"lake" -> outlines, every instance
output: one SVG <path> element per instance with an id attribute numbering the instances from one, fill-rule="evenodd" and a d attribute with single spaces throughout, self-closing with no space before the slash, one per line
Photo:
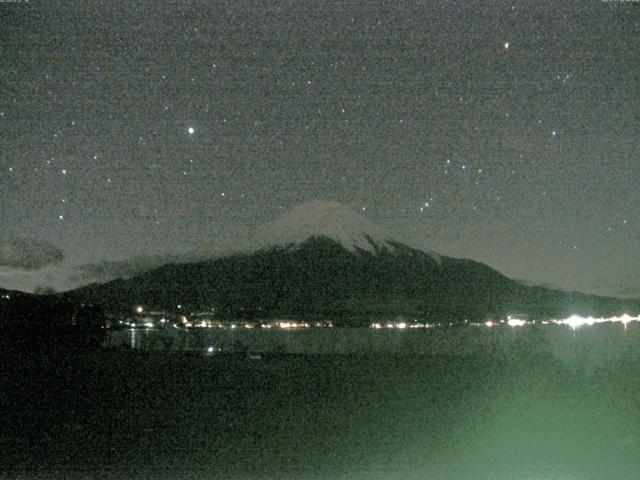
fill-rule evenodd
<path id="1" fill-rule="evenodd" d="M 490 352 L 506 354 L 516 354 L 523 349 L 540 353 L 550 353 L 556 358 L 582 365 L 593 365 L 625 355 L 637 355 L 640 351 L 640 324 L 633 322 L 625 326 L 619 323 L 602 323 L 575 329 L 565 325 L 529 325 L 518 327 L 499 325 L 491 327 L 479 326 L 458 326 L 412 329 L 330 328 L 304 328 L 296 329 L 194 328 L 190 329 L 168 328 L 145 329 L 139 328 L 111 332 L 107 343 L 113 346 L 125 346 L 136 349 L 151 350 L 191 351 L 206 354 L 243 349 L 253 352 L 274 352 L 304 354 L 372 354 L 463 355 Z"/>
<path id="2" fill-rule="evenodd" d="M 640 360 L 638 353 L 639 325 L 602 324 L 573 330 L 566 327 L 463 327 L 416 330 L 322 329 L 282 330 L 134 330 L 111 333 L 111 346 L 92 350 L 60 351 L 39 357 L 31 352 L 0 351 L 0 407 L 0 479 L 175 479 L 390 480 L 411 479 L 456 480 L 636 480 L 640 471 Z M 260 360 L 224 351 L 240 343 L 253 351 L 290 353 L 264 354 Z M 222 347 L 222 352 L 207 352 L 209 346 Z"/>

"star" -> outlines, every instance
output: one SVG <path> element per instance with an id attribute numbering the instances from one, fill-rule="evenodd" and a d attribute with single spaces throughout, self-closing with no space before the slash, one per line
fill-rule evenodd
<path id="1" fill-rule="evenodd" d="M 0 107 L 0 122 L 7 138 L 0 147 L 0 206 L 0 226 L 10 222 L 12 233 L 31 234 L 52 242 L 68 226 L 68 254 L 99 262 L 106 254 L 125 259 L 138 253 L 120 219 L 127 219 L 138 204 L 146 221 L 136 225 L 136 235 L 158 253 L 190 248 L 188 239 L 223 232 L 214 239 L 223 248 L 255 223 L 269 223 L 301 202 L 318 198 L 342 203 L 425 248 L 444 246 L 459 231 L 479 241 L 460 242 L 461 255 L 498 259 L 510 272 L 554 283 L 589 282 L 564 258 L 536 260 L 499 247 L 547 227 L 550 234 L 527 237 L 527 254 L 556 243 L 561 232 L 570 231 L 577 238 L 563 241 L 563 252 L 592 251 L 602 269 L 632 269 L 633 242 L 619 241 L 612 232 L 636 235 L 640 223 L 618 195 L 584 196 L 590 222 L 570 217 L 571 198 L 583 191 L 622 190 L 630 206 L 640 193 L 631 186 L 637 140 L 633 135 L 635 114 L 629 91 L 615 81 L 631 50 L 620 34 L 621 17 L 601 14 L 599 2 L 590 2 L 579 15 L 598 15 L 598 26 L 608 45 L 590 41 L 588 31 L 562 21 L 572 8 L 559 6 L 549 18 L 533 7 L 510 1 L 496 14 L 494 7 L 462 2 L 450 29 L 428 28 L 418 40 L 404 22 L 429 23 L 429 12 L 404 7 L 378 12 L 374 20 L 353 15 L 337 1 L 323 4 L 315 16 L 304 19 L 310 32 L 322 32 L 322 44 L 299 42 L 294 28 L 300 11 L 276 19 L 253 10 L 242 20 L 231 12 L 202 9 L 182 21 L 184 29 L 167 29 L 167 43 L 178 49 L 150 48 L 135 62 L 126 61 L 92 36 L 91 29 L 74 30 L 69 8 L 62 12 L 61 25 L 45 23 L 16 48 L 27 50 L 61 29 L 73 37 L 76 56 L 54 56 L 44 65 L 28 54 L 19 61 L 22 87 L 5 96 Z M 176 9 L 158 7 L 151 22 L 141 18 L 134 36 L 105 9 L 97 9 L 95 21 L 127 51 L 137 51 L 140 38 L 152 39 L 159 18 L 171 22 Z M 247 31 L 278 38 L 277 44 L 233 41 L 225 36 L 243 24 Z M 484 42 L 478 52 L 463 51 L 459 33 L 467 26 Z M 196 45 L 200 61 L 185 66 L 176 51 Z M 12 215 L 16 208 L 29 212 L 35 207 L 43 219 L 40 226 L 25 215 Z M 546 18 L 544 37 L 520 26 L 534 23 Z M 100 249 L 103 234 L 123 251 Z M 203 29 L 212 18 L 231 29 Z M 598 232 L 613 245 L 598 247 Z M 81 233 L 96 226 L 101 233 L 87 237 Z M 506 233 L 500 242 L 490 242 L 496 232 Z M 497 224 L 497 232 L 481 223 L 486 220 Z M 585 264 L 584 272 L 595 275 L 596 268 Z M 337 30 L 333 17 L 347 22 Z M 195 122 L 205 130 L 195 138 Z M 494 22 L 472 22 L 489 15 Z M 31 118 L 39 118 L 37 127 L 28 127 Z M 430 225 L 410 222 L 432 218 Z M 76 58 L 85 66 L 76 71 Z M 577 117 L 580 126 L 568 126 Z"/>

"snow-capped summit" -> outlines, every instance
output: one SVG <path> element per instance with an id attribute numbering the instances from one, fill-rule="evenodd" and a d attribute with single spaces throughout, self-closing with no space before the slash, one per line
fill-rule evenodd
<path id="1" fill-rule="evenodd" d="M 353 211 L 339 202 L 314 200 L 300 205 L 278 219 L 259 228 L 256 233 L 256 242 L 260 248 L 277 247 L 282 247 L 301 243 L 310 238 L 324 236 L 337 242 L 353 253 L 361 250 L 373 252 L 377 249 L 385 248 L 391 250 L 395 249 L 392 237 L 382 229 L 363 216 Z"/>

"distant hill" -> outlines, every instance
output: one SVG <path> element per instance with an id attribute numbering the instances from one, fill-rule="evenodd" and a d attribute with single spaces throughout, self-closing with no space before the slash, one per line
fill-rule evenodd
<path id="1" fill-rule="evenodd" d="M 108 310 L 130 311 L 136 305 L 171 311 L 212 311 L 219 317 L 239 318 L 328 317 L 350 324 L 364 323 L 374 318 L 394 318 L 398 316 L 430 321 L 443 320 L 480 320 L 514 314 L 535 318 L 565 317 L 572 314 L 589 315 L 610 315 L 640 311 L 638 301 L 593 296 L 528 285 L 510 279 L 486 265 L 470 260 L 452 258 L 413 248 L 398 242 L 365 218 L 334 202 L 311 202 L 295 209 L 280 219 L 259 229 L 255 237 L 243 247 L 243 252 L 207 261 L 166 265 L 132 278 L 91 285 L 60 295 L 72 301 L 96 303 Z"/>

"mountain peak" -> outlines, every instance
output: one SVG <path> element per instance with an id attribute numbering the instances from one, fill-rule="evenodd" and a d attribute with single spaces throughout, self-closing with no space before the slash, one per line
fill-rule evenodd
<path id="1" fill-rule="evenodd" d="M 387 248 L 392 250 L 396 248 L 389 242 L 394 239 L 381 228 L 343 204 L 333 201 L 314 200 L 298 205 L 289 212 L 272 222 L 265 225 L 258 229 L 256 238 L 260 247 L 286 246 L 293 244 L 299 244 L 312 237 L 327 237 L 339 243 L 348 250 L 354 252 L 361 250 L 372 252 L 379 248 Z"/>

